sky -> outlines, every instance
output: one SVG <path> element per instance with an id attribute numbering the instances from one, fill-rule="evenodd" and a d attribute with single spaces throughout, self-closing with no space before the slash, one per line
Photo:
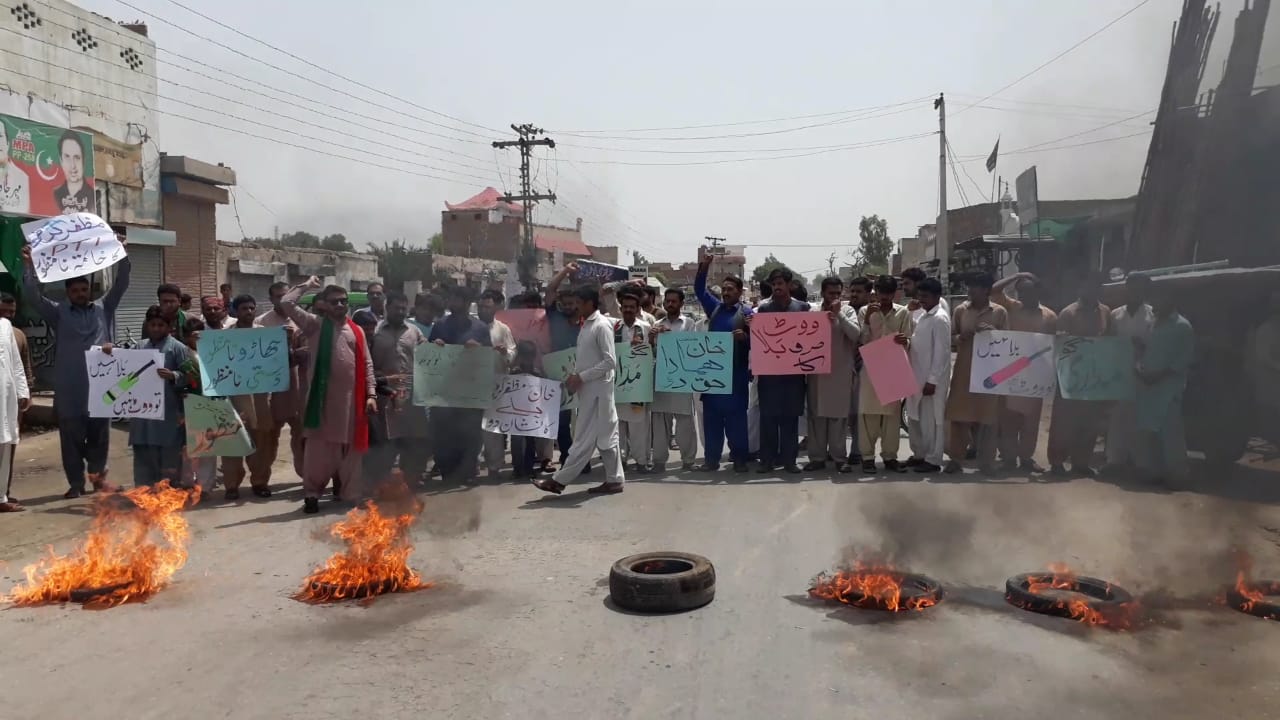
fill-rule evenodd
<path id="1" fill-rule="evenodd" d="M 771 253 L 807 276 L 850 261 L 862 215 L 880 214 L 895 238 L 912 235 L 937 214 L 939 155 L 935 96 L 946 93 L 948 141 L 958 161 L 948 177 L 950 208 L 988 200 L 994 183 L 983 162 L 999 138 L 1002 153 L 996 175 L 1009 181 L 1035 163 L 1042 199 L 1125 197 L 1137 192 L 1180 0 L 920 0 L 916 2 L 713 2 L 548 0 L 542 3 L 345 2 L 265 3 L 258 0 L 80 0 L 80 5 L 118 20 L 145 20 L 158 47 L 161 148 L 236 169 L 235 204 L 218 211 L 219 240 L 297 231 L 344 234 L 359 247 L 400 238 L 421 245 L 438 230 L 444 201 L 460 201 L 488 186 L 518 191 L 517 152 L 492 149 L 491 141 L 512 138 L 511 123 L 533 123 L 558 142 L 535 153 L 536 189 L 556 192 L 559 202 L 539 204 L 534 219 L 566 226 L 583 217 L 585 242 L 639 251 L 652 261 L 691 262 L 706 234 L 748 246 L 749 267 Z M 1205 85 L 1215 83 L 1242 0 L 1227 0 Z M 168 110 L 235 129 L 231 131 L 162 114 Z M 1117 21 L 1070 52 L 1054 58 L 1113 21 Z M 1280 63 L 1276 54 L 1264 53 L 1263 67 Z M 1278 66 L 1262 74 L 1279 83 Z"/>

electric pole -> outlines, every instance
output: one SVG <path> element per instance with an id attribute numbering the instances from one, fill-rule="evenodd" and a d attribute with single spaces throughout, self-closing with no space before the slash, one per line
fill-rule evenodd
<path id="1" fill-rule="evenodd" d="M 936 237 L 935 242 L 936 254 L 939 260 L 939 279 L 942 285 L 944 297 L 949 294 L 948 276 L 949 272 L 949 243 L 947 213 L 947 149 L 945 97 L 941 92 L 933 105 L 939 114 L 940 139 L 939 174 L 939 215 L 936 226 Z"/>
<path id="2" fill-rule="evenodd" d="M 546 131 L 527 123 L 518 126 L 513 123 L 510 127 L 518 134 L 518 139 L 509 141 L 494 141 L 492 147 L 502 149 L 518 146 L 521 157 L 521 194 L 517 195 L 505 194 L 500 199 L 506 202 L 521 202 L 523 209 L 523 233 L 521 249 L 516 258 L 520 281 L 528 291 L 535 288 L 536 255 L 534 245 L 533 214 L 533 204 L 541 200 L 549 200 L 554 203 L 557 196 L 553 193 L 534 193 L 531 184 L 531 162 L 532 148 L 540 145 L 555 148 L 555 141 L 550 138 L 538 138 Z"/>
<path id="3" fill-rule="evenodd" d="M 829 276 L 836 276 L 835 261 L 837 257 L 836 253 L 832 252 L 828 258 L 829 272 Z"/>

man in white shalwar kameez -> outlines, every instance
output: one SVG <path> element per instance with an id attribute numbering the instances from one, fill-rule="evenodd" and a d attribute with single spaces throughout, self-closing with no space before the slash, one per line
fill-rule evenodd
<path id="1" fill-rule="evenodd" d="M 925 311 L 916 322 L 911 339 L 909 353 L 915 379 L 922 389 L 921 393 L 906 399 L 910 443 L 913 459 L 920 462 L 911 464 L 916 473 L 938 473 L 941 469 L 945 444 L 945 410 L 951 374 L 951 331 L 949 315 L 940 304 L 941 285 L 936 279 L 928 278 L 918 283 L 916 297 Z"/>
<path id="2" fill-rule="evenodd" d="M 552 478 L 534 480 L 533 484 L 543 491 L 559 494 L 564 490 L 566 482 L 578 477 L 587 465 L 595 451 L 599 451 L 606 476 L 605 482 L 587 491 L 598 494 L 614 494 L 624 492 L 624 478 L 619 445 L 619 424 L 615 403 L 614 380 L 617 364 L 612 322 L 599 312 L 599 293 L 594 287 L 582 287 L 575 292 L 579 302 L 579 313 L 585 317 L 577 338 L 575 372 L 565 380 L 566 390 L 577 395 L 579 404 L 574 421 L 572 445 L 568 456 Z"/>
<path id="3" fill-rule="evenodd" d="M 13 472 L 14 457 L 19 437 L 20 414 L 28 408 L 30 397 L 25 370 L 12 325 L 8 319 L 0 317 L 0 512 L 16 512 L 24 510 L 23 506 L 9 497 Z"/>

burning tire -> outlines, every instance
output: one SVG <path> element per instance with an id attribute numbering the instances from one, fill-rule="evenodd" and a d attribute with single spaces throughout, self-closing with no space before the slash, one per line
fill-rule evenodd
<path id="1" fill-rule="evenodd" d="M 1280 581 L 1270 580 L 1255 581 L 1248 582 L 1248 587 L 1236 586 L 1228 589 L 1226 595 L 1227 604 L 1242 612 L 1262 618 L 1272 620 L 1280 620 L 1280 603 L 1263 601 L 1268 596 L 1275 597 L 1280 596 Z"/>
<path id="2" fill-rule="evenodd" d="M 308 586 L 309 592 L 317 596 L 330 598 L 335 601 L 350 599 L 362 599 L 376 596 L 391 592 L 395 592 L 398 588 L 398 583 L 390 579 L 380 580 L 348 585 L 317 581 L 312 581 Z"/>
<path id="3" fill-rule="evenodd" d="M 1032 612 L 1084 621 L 1095 624 L 1126 625 L 1120 619 L 1129 617 L 1134 598 L 1127 590 L 1097 578 L 1053 573 L 1023 573 L 1006 580 L 1006 601 L 1012 605 Z"/>
<path id="4" fill-rule="evenodd" d="M 687 611 L 707 605 L 715 598 L 715 570 L 710 561 L 703 556 L 679 552 L 652 552 L 634 555 L 618 560 L 610 570 L 609 585 L 612 602 L 619 607 L 637 612 L 656 613 Z"/>
<path id="5" fill-rule="evenodd" d="M 80 603 L 87 603 L 112 594 L 129 586 L 130 582 L 127 581 L 99 587 L 81 588 L 74 589 L 70 591 L 68 597 L 71 602 Z"/>
<path id="6" fill-rule="evenodd" d="M 872 566 L 864 566 L 817 576 L 809 590 L 810 597 L 826 600 L 834 600 L 862 609 L 881 610 L 893 612 L 920 611 L 940 603 L 944 593 L 941 583 L 925 575 L 901 572 L 891 568 Z"/>

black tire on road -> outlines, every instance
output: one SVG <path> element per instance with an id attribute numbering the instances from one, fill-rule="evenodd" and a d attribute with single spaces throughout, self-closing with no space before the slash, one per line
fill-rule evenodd
<path id="1" fill-rule="evenodd" d="M 1257 601 L 1253 601 L 1241 594 L 1238 589 L 1233 586 L 1227 590 L 1226 597 L 1228 605 L 1242 612 L 1262 618 L 1272 620 L 1280 620 L 1280 603 Z M 1280 596 L 1280 581 L 1266 580 L 1250 582 L 1251 587 L 1267 596 Z"/>
<path id="2" fill-rule="evenodd" d="M 1053 578 L 1051 573 L 1026 573 L 1009 578 L 1006 582 L 1006 602 L 1029 611 L 1061 617 L 1070 617 L 1070 611 L 1060 597 L 1029 592 L 1029 588 L 1032 582 L 1047 582 Z M 1099 611 L 1131 603 L 1133 599 L 1131 593 L 1120 587 L 1097 578 L 1081 576 L 1076 578 L 1074 586 L 1069 590 L 1089 597 L 1088 604 Z"/>
<path id="3" fill-rule="evenodd" d="M 707 605 L 715 598 L 715 569 L 707 558 L 689 553 L 664 551 L 638 554 L 618 560 L 611 569 L 609 580 L 611 600 L 618 607 L 636 612 L 661 613 L 687 611 Z"/>

